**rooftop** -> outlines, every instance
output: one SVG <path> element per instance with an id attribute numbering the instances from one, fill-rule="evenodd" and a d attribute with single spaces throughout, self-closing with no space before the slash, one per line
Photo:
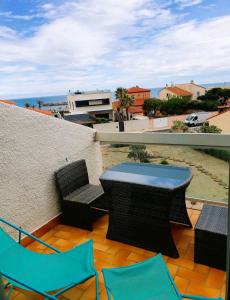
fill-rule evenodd
<path id="1" fill-rule="evenodd" d="M 12 105 L 16 105 L 17 103 L 13 101 L 7 100 L 1 100 L 0 98 L 0 102 L 3 103 Z"/>
<path id="2" fill-rule="evenodd" d="M 19 107 L 2 104 L 1 110 L 0 127 L 1 140 L 0 144 L 3 155 L 0 155 L 0 164 L 1 198 L 4 202 L 1 212 L 1 217 L 5 218 L 24 228 L 30 232 L 34 232 L 46 242 L 63 251 L 67 250 L 91 238 L 94 242 L 94 248 L 95 266 L 99 273 L 101 300 L 107 299 L 101 272 L 102 267 L 112 267 L 128 265 L 143 260 L 152 256 L 156 253 L 122 243 L 106 239 L 106 235 L 108 224 L 108 216 L 104 215 L 93 223 L 93 232 L 65 225 L 59 223 L 60 210 L 57 191 L 55 186 L 54 173 L 59 169 L 68 164 L 77 160 L 86 160 L 90 183 L 99 184 L 99 178 L 106 166 L 102 158 L 101 143 L 154 144 L 153 163 L 158 159 L 164 158 L 174 165 L 188 164 L 194 171 L 194 179 L 198 177 L 197 172 L 202 173 L 203 179 L 198 181 L 199 185 L 209 190 L 209 185 L 205 184 L 207 178 L 213 181 L 210 185 L 214 186 L 218 184 L 227 194 L 228 184 L 219 180 L 219 175 L 212 160 L 211 165 L 215 173 L 208 172 L 209 163 L 207 159 L 199 159 L 199 166 L 193 156 L 183 160 L 183 155 L 187 154 L 190 148 L 194 151 L 194 145 L 203 147 L 229 149 L 229 135 L 215 134 L 211 135 L 201 134 L 176 134 L 166 133 L 162 134 L 136 133 L 129 133 L 95 132 L 90 128 L 38 113 Z M 180 257 L 176 259 L 164 256 L 165 261 L 180 292 L 211 297 L 225 296 L 225 272 L 199 264 L 194 262 L 194 230 L 183 226 L 172 224 L 173 237 L 179 252 Z M 65 293 L 59 300 L 87 300 L 94 299 L 95 293 L 95 287 L 94 280 L 90 280 Z M 9 300 L 35 300 L 34 295 L 14 289 Z M 194 206 L 190 204 L 188 208 L 188 214 L 194 227 L 200 212 L 201 205 Z M 43 253 L 49 253 L 48 249 L 36 242 L 26 245 L 31 250 Z M 223 167 L 224 162 L 216 158 L 215 162 L 219 164 L 221 178 L 227 181 L 229 173 Z M 175 160 L 172 154 L 176 145 L 186 146 L 179 154 Z M 168 147 L 169 154 L 157 149 L 158 144 Z M 118 149 L 117 153 L 122 162 L 123 158 L 120 154 L 127 156 L 123 149 Z M 202 166 L 203 161 L 207 167 L 207 171 Z M 110 159 L 109 164 L 118 164 Z M 105 156 L 109 159 L 108 153 L 104 153 Z M 155 153 L 159 150 L 160 154 Z"/>
<path id="3" fill-rule="evenodd" d="M 128 89 L 128 93 L 136 93 L 145 92 L 149 92 L 152 90 L 144 88 L 140 88 L 139 86 L 134 86 L 136 87 L 132 87 Z"/>
<path id="4" fill-rule="evenodd" d="M 52 116 L 52 112 L 50 110 L 46 110 L 42 109 L 29 107 L 29 108 L 26 109 L 31 110 L 45 115 Z"/>
<path id="5" fill-rule="evenodd" d="M 174 94 L 182 96 L 190 96 L 193 94 L 189 92 L 176 86 L 172 86 L 174 87 L 167 87 L 165 88 Z"/>

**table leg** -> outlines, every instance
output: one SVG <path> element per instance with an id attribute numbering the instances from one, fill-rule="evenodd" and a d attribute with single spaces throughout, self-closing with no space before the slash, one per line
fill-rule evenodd
<path id="1" fill-rule="evenodd" d="M 170 221 L 176 222 L 177 223 L 182 224 L 189 227 L 190 228 L 192 228 L 192 225 L 187 211 L 185 199 L 185 189 L 174 192 L 172 198 L 172 202 L 170 212 Z"/>

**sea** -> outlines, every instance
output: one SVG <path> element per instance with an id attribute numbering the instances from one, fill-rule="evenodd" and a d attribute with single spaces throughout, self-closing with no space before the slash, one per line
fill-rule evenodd
<path id="1" fill-rule="evenodd" d="M 26 98 L 16 99 L 10 99 L 15 102 L 16 102 L 18 106 L 23 107 L 25 106 L 25 103 L 31 104 L 29 105 L 32 106 L 38 107 L 38 101 L 42 101 L 44 103 L 56 103 L 67 102 L 67 94 L 65 95 L 47 96 Z M 219 83 L 201 84 L 201 85 L 207 88 L 211 86 L 230 86 L 230 82 L 227 82 L 223 83 Z M 151 93 L 152 97 L 158 97 L 158 94 L 162 87 L 158 87 L 160 88 L 153 88 L 151 89 Z M 66 107 L 62 105 L 58 105 L 56 106 L 42 106 L 42 109 L 59 109 L 64 107 Z M 113 99 L 115 99 L 115 92 L 113 92 Z"/>

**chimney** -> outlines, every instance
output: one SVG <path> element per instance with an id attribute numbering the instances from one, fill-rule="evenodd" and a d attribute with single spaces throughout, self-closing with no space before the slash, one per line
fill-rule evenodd
<path id="1" fill-rule="evenodd" d="M 166 88 L 168 88 L 168 84 L 166 84 Z"/>
<path id="2" fill-rule="evenodd" d="M 190 83 L 193 84 L 194 84 L 194 80 L 191 80 Z"/>
<path id="3" fill-rule="evenodd" d="M 174 83 L 172 81 L 171 86 L 172 87 L 174 87 Z"/>

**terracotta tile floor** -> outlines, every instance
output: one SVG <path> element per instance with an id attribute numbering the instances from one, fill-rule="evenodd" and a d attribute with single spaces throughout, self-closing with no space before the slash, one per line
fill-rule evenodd
<path id="1" fill-rule="evenodd" d="M 60 224 L 55 227 L 41 238 L 59 249 L 64 251 L 89 239 L 94 239 L 94 251 L 96 268 L 100 271 L 102 267 L 110 267 L 128 265 L 145 259 L 155 254 L 155 253 L 121 243 L 105 239 L 107 228 L 108 217 L 104 216 L 95 223 L 93 232 L 88 231 Z M 188 229 L 174 225 L 173 228 L 173 233 L 180 255 L 180 259 L 174 259 L 164 256 L 165 261 L 176 284 L 181 293 L 211 297 L 225 296 L 225 272 L 212 268 L 194 263 L 193 260 L 194 232 L 192 229 Z M 58 299 L 64 300 L 88 300 L 95 299 L 95 287 L 94 280 L 89 280 L 83 284 L 67 292 Z M 22 300 L 43 299 L 32 294 L 27 295 L 23 294 L 17 290 L 13 292 L 11 299 L 18 300 Z M 35 242 L 27 247 L 35 251 L 46 253 L 49 251 L 43 246 Z M 101 300 L 107 299 L 101 272 L 99 277 Z M 192 223 L 195 224 L 200 212 L 197 210 L 188 209 Z"/>

